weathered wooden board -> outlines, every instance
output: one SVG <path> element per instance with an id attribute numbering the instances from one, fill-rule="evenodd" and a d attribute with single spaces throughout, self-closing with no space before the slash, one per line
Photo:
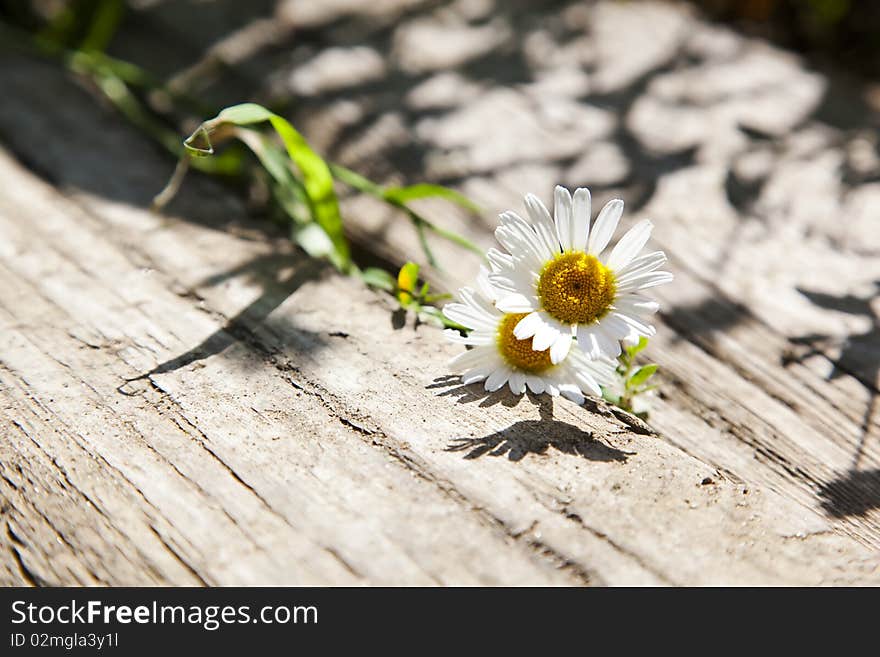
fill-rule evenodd
<path id="1" fill-rule="evenodd" d="M 221 101 L 300 97 L 292 116 L 321 150 L 378 178 L 434 179 L 460 186 L 489 209 L 479 220 L 426 203 L 430 215 L 489 246 L 494 211 L 517 205 L 524 190 L 547 196 L 555 182 L 591 185 L 598 201 L 619 194 L 657 224 L 655 242 L 668 252 L 677 282 L 662 292 L 665 313 L 650 355 L 664 368 L 663 392 L 651 420 L 660 435 L 637 433 L 602 406 L 583 409 L 461 387 L 443 368 L 453 349 L 430 327 L 396 329 L 385 300 L 296 253 L 225 190 L 193 177 L 163 218 L 143 209 L 172 167 L 148 142 L 50 65 L 4 54 L 0 77 L 6 96 L 0 112 L 0 314 L 2 578 L 3 583 L 473 583 L 530 584 L 877 583 L 880 506 L 878 422 L 873 413 L 880 354 L 876 313 L 878 171 L 867 132 L 878 116 L 858 100 L 859 88 L 829 91 L 830 80 L 786 54 L 703 23 L 679 8 L 653 3 L 564 3 L 537 11 L 524 3 L 458 2 L 303 3 L 292 1 L 228 13 L 199 6 L 201 31 L 184 3 L 159 4 L 117 47 L 134 57 L 164 43 L 154 62 L 167 73 L 192 70 Z M 416 238 L 402 220 L 366 199 L 345 202 L 350 231 L 362 249 L 396 260 L 419 253 Z M 447 287 L 463 283 L 476 269 L 476 262 L 431 274 Z M 435 244 L 440 263 L 463 262 L 451 246 Z"/>

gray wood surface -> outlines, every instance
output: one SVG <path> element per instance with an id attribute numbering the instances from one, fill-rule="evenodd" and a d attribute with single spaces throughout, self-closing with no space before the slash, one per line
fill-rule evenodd
<path id="1" fill-rule="evenodd" d="M 583 407 L 461 386 L 444 368 L 455 349 L 432 327 L 397 326 L 388 300 L 296 252 L 270 224 L 253 217 L 234 192 L 194 175 L 163 216 L 146 210 L 174 163 L 56 65 L 4 52 L 0 65 L 0 338 L 0 581 L 4 584 L 875 584 L 880 582 L 880 426 L 878 422 L 880 197 L 876 93 L 835 73 L 820 73 L 789 53 L 706 23 L 682 7 L 664 3 L 534 3 L 289 0 L 283 3 L 160 3 L 122 31 L 113 48 L 219 103 L 292 101 L 285 112 L 324 154 L 384 181 L 438 181 L 460 188 L 487 209 L 478 219 L 432 201 L 423 204 L 429 217 L 489 247 L 496 211 L 518 207 L 526 190 L 548 198 L 555 183 L 591 186 L 596 204 L 617 195 L 627 200 L 627 223 L 648 215 L 655 223 L 654 244 L 668 253 L 677 281 L 659 292 L 664 308 L 648 356 L 661 365 L 662 389 L 646 432 L 600 402 Z M 344 201 L 347 230 L 363 254 L 395 261 L 420 255 L 416 236 L 404 218 L 362 196 Z M 473 276 L 478 260 L 434 239 L 442 269 L 427 270 L 436 283 L 451 290 Z"/>

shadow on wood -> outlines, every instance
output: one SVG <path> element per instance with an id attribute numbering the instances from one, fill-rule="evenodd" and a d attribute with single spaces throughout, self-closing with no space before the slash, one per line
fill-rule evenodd
<path id="1" fill-rule="evenodd" d="M 330 268 L 325 262 L 281 254 L 269 254 L 256 258 L 232 270 L 212 276 L 201 283 L 213 286 L 244 274 L 248 279 L 261 285 L 262 291 L 259 297 L 230 319 L 220 328 L 197 345 L 178 356 L 159 364 L 151 370 L 128 380 L 116 390 L 123 394 L 131 394 L 124 390 L 127 384 L 147 378 L 152 375 L 172 372 L 220 353 L 236 342 L 247 344 L 260 351 L 266 350 L 253 333 L 261 326 L 271 329 L 271 325 L 266 323 L 269 315 L 300 287 L 307 282 L 320 279 Z M 310 334 L 305 346 L 317 347 L 322 343 L 319 336 Z M 287 325 L 283 331 L 289 334 L 291 330 L 303 332 Z"/>
<path id="2" fill-rule="evenodd" d="M 834 517 L 861 516 L 874 509 L 880 508 L 880 469 L 860 471 L 851 471 L 837 479 L 822 486 L 819 493 L 822 500 L 822 506 L 825 511 Z"/>
<path id="3" fill-rule="evenodd" d="M 582 457 L 590 461 L 609 462 L 624 462 L 635 452 L 626 452 L 607 445 L 595 439 L 592 434 L 584 431 L 573 425 L 556 420 L 524 420 L 515 423 L 503 430 L 478 438 L 464 438 L 456 439 L 447 447 L 447 451 L 460 452 L 468 451 L 464 458 L 471 459 L 478 458 L 487 454 L 491 456 L 506 456 L 512 461 L 519 461 L 529 454 L 546 454 L 550 446 L 565 454 Z"/>

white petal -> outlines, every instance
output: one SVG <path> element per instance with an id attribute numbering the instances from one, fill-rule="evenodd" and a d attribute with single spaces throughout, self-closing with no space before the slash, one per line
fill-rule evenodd
<path id="1" fill-rule="evenodd" d="M 490 304 L 498 298 L 499 294 L 492 284 L 489 279 L 490 272 L 484 265 L 480 265 L 480 269 L 476 281 L 478 291 L 485 301 L 486 301 Z"/>
<path id="2" fill-rule="evenodd" d="M 528 257 L 536 262 L 541 263 L 547 260 L 546 246 L 536 232 L 533 226 L 513 212 L 509 211 L 502 213 L 499 217 L 501 224 L 495 231 L 496 239 L 515 257 Z"/>
<path id="3" fill-rule="evenodd" d="M 551 363 L 556 364 L 560 363 L 565 359 L 568 354 L 573 341 L 570 333 L 559 333 L 558 336 L 550 348 L 550 357 Z"/>
<path id="4" fill-rule="evenodd" d="M 650 324 L 641 320 L 641 319 L 635 317 L 624 313 L 614 313 L 622 319 L 640 334 L 647 337 L 651 337 L 656 334 L 656 329 Z"/>
<path id="5" fill-rule="evenodd" d="M 491 330 L 495 328 L 497 324 L 497 319 L 483 311 L 461 303 L 451 303 L 445 305 L 443 309 L 443 313 L 447 318 L 464 326 L 473 329 L 481 328 Z"/>
<path id="6" fill-rule="evenodd" d="M 572 200 L 571 195 L 567 189 L 561 186 L 556 186 L 554 194 L 554 217 L 560 244 L 563 250 L 569 250 L 573 248 L 572 241 L 574 227 L 572 220 Z"/>
<path id="7" fill-rule="evenodd" d="M 578 386 L 572 383 L 564 383 L 559 385 L 559 390 L 562 395 L 571 401 L 579 405 L 584 404 L 585 399 Z"/>
<path id="8" fill-rule="evenodd" d="M 484 380 L 493 372 L 497 369 L 497 365 L 488 365 L 473 369 L 466 372 L 460 377 L 463 384 L 468 385 Z"/>
<path id="9" fill-rule="evenodd" d="M 470 344 L 469 340 L 470 336 L 464 336 L 459 333 L 459 331 L 450 328 L 446 328 L 443 332 L 445 338 L 449 341 L 454 343 L 465 344 Z"/>
<path id="10" fill-rule="evenodd" d="M 589 325 L 580 325 L 577 329 L 577 340 L 578 346 L 588 358 L 593 359 L 601 356 L 601 351 L 599 347 L 598 338 L 596 339 L 594 327 Z"/>
<path id="11" fill-rule="evenodd" d="M 656 271 L 639 275 L 618 283 L 617 291 L 621 294 L 645 289 L 670 282 L 674 279 L 672 273 L 661 271 Z"/>
<path id="12" fill-rule="evenodd" d="M 653 223 L 646 219 L 639 222 L 626 233 L 615 246 L 612 250 L 606 262 L 607 266 L 615 271 L 629 264 L 638 254 L 644 246 L 649 238 L 653 229 Z"/>
<path id="13" fill-rule="evenodd" d="M 659 303 L 653 300 L 640 297 L 636 295 L 627 295 L 619 299 L 615 300 L 614 305 L 615 309 L 627 314 L 642 315 L 648 315 L 656 313 L 659 309 Z"/>
<path id="14" fill-rule="evenodd" d="M 531 264 L 536 263 L 539 268 L 549 257 L 546 246 L 532 226 L 512 212 L 504 212 L 500 217 L 502 225 L 495 229 L 495 237 L 507 250 L 512 256 L 517 257 L 527 258 Z"/>
<path id="15" fill-rule="evenodd" d="M 545 390 L 546 386 L 544 380 L 540 376 L 532 375 L 526 375 L 526 381 L 529 388 L 533 393 L 538 394 L 542 394 Z"/>
<path id="16" fill-rule="evenodd" d="M 654 270 L 656 269 L 667 261 L 666 254 L 662 251 L 655 251 L 638 257 L 633 260 L 627 265 L 616 272 L 618 280 L 620 279 Z"/>
<path id="17" fill-rule="evenodd" d="M 629 324 L 621 317 L 617 313 L 612 313 L 601 319 L 598 324 L 610 337 L 616 340 L 623 339 L 629 332 Z M 618 354 L 614 354 L 616 357 Z"/>
<path id="18" fill-rule="evenodd" d="M 532 343 L 532 349 L 536 351 L 544 351 L 551 347 L 560 335 L 558 329 L 542 320 L 541 324 L 535 332 Z"/>
<path id="19" fill-rule="evenodd" d="M 549 259 L 559 252 L 559 242 L 557 237 L 554 223 L 546 207 L 540 199 L 533 194 L 527 194 L 525 198 L 525 204 L 536 231 L 545 248 L 544 259 Z"/>
<path id="20" fill-rule="evenodd" d="M 492 269 L 492 272 L 495 273 L 513 268 L 514 260 L 512 256 L 493 247 L 489 249 L 486 255 Z"/>
<path id="21" fill-rule="evenodd" d="M 489 280 L 493 287 L 504 292 L 513 293 L 518 293 L 527 296 L 532 296 L 535 291 L 535 286 L 532 282 L 532 277 L 530 272 L 521 269 L 512 270 L 499 273 L 494 273 L 489 275 Z"/>
<path id="22" fill-rule="evenodd" d="M 589 374 L 595 383 L 599 385 L 609 385 L 617 378 L 615 362 L 607 361 L 601 360 L 590 361 L 585 371 Z M 600 390 L 597 394 L 601 394 Z"/>
<path id="23" fill-rule="evenodd" d="M 585 381 L 586 385 L 580 389 L 585 392 L 589 393 L 597 397 L 602 397 L 602 390 L 598 382 L 591 378 L 589 378 Z"/>
<path id="24" fill-rule="evenodd" d="M 540 316 L 537 312 L 532 312 L 525 317 L 515 326 L 513 331 L 514 335 L 517 339 L 526 339 L 533 336 L 544 323 Z"/>
<path id="25" fill-rule="evenodd" d="M 585 392 L 588 392 L 597 396 L 601 396 L 601 389 L 596 381 L 590 373 L 584 370 L 578 369 L 573 372 L 572 375 L 573 379 L 577 382 L 581 390 Z"/>
<path id="26" fill-rule="evenodd" d="M 462 336 L 457 330 L 451 329 L 444 329 L 444 337 L 450 342 L 467 345 L 485 345 L 494 343 L 494 332 L 486 331 L 485 329 L 472 331 L 467 336 Z"/>
<path id="27" fill-rule="evenodd" d="M 521 294 L 507 294 L 498 300 L 496 303 L 497 308 L 504 313 L 515 313 L 530 312 L 535 310 L 537 306 L 533 300 Z"/>
<path id="28" fill-rule="evenodd" d="M 629 347 L 638 345 L 642 336 L 640 335 L 638 331 L 631 327 L 629 334 L 625 337 L 621 341 L 623 345 Z"/>
<path id="29" fill-rule="evenodd" d="M 572 211 L 572 226 L 571 247 L 573 250 L 584 251 L 588 240 L 591 214 L 591 196 L 588 188 L 579 188 L 574 192 Z"/>
<path id="30" fill-rule="evenodd" d="M 512 277 L 506 272 L 504 273 L 494 273 L 489 275 L 489 280 L 492 286 L 504 292 L 518 292 L 517 286 Z"/>
<path id="31" fill-rule="evenodd" d="M 504 365 L 492 372 L 486 380 L 485 385 L 485 390 L 489 392 L 494 392 L 500 389 L 508 380 L 512 372 L 508 366 Z"/>
<path id="32" fill-rule="evenodd" d="M 622 215 L 624 204 L 622 200 L 614 199 L 606 204 L 601 211 L 589 236 L 588 253 L 598 256 L 607 245 L 616 230 L 619 221 Z"/>
<path id="33" fill-rule="evenodd" d="M 512 393 L 519 395 L 523 394 L 525 392 L 526 376 L 522 371 L 513 371 L 508 381 L 509 387 Z"/>
<path id="34" fill-rule="evenodd" d="M 448 366 L 454 371 L 464 371 L 485 365 L 492 364 L 494 360 L 491 347 L 483 347 L 469 350 L 459 354 L 449 361 Z"/>
<path id="35" fill-rule="evenodd" d="M 613 358 L 617 358 L 621 352 L 621 346 L 618 337 L 612 332 L 606 329 L 602 322 L 600 323 L 596 329 L 597 334 L 600 338 L 601 352 L 602 350 L 603 355 Z"/>
<path id="36" fill-rule="evenodd" d="M 493 317 L 497 320 L 499 314 L 492 302 L 492 298 L 476 291 L 471 288 L 462 288 L 459 292 L 459 296 L 466 305 L 488 316 Z M 488 285 L 486 281 L 483 282 Z"/>
<path id="37" fill-rule="evenodd" d="M 607 385 L 616 379 L 616 372 L 617 362 L 606 358 L 601 358 L 590 361 L 580 349 L 573 349 L 564 365 L 580 383 L 582 390 L 587 391 L 600 395 L 599 384 Z"/>
<path id="38" fill-rule="evenodd" d="M 620 346 L 618 342 L 606 334 L 598 325 L 593 324 L 585 326 L 579 326 L 577 336 L 578 345 L 587 356 L 591 359 L 595 359 L 607 355 L 613 355 L 615 351 L 619 354 Z"/>
<path id="39" fill-rule="evenodd" d="M 531 230 L 529 222 L 514 211 L 505 211 L 499 214 L 499 220 L 501 225 L 510 228 L 517 228 L 520 230 L 524 229 Z"/>

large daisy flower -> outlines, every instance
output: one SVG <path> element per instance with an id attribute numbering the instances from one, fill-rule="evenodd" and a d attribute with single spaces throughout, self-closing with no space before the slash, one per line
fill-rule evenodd
<path id="1" fill-rule="evenodd" d="M 670 273 L 656 270 L 667 261 L 665 254 L 659 251 L 638 255 L 650 236 L 653 226 L 649 220 L 640 221 L 621 238 L 610 252 L 605 252 L 623 212 L 622 200 L 611 200 L 600 212 L 594 226 L 590 230 L 591 196 L 586 188 L 576 189 L 573 199 L 567 188 L 556 186 L 554 218 L 536 196 L 529 194 L 524 198 L 530 222 L 513 212 L 502 213 L 495 235 L 510 255 L 494 250 L 488 254 L 494 270 L 490 277 L 491 284 L 501 292 L 496 306 L 503 312 L 523 316 L 512 331 L 517 339 L 532 339 L 532 348 L 540 353 L 547 349 L 552 363 L 559 363 L 566 358 L 574 338 L 587 357 L 596 358 L 601 355 L 616 357 L 621 353 L 620 340 L 638 335 L 652 337 L 655 332 L 649 317 L 659 309 L 658 303 L 640 294 L 643 290 L 673 280 Z"/>
<path id="2" fill-rule="evenodd" d="M 451 329 L 444 331 L 449 340 L 473 347 L 451 360 L 450 365 L 455 371 L 463 372 L 462 383 L 467 384 L 484 381 L 485 391 L 495 392 L 506 384 L 514 394 L 523 394 L 527 388 L 536 394 L 547 393 L 553 396 L 561 395 L 579 404 L 584 403 L 584 393 L 601 396 L 600 385 L 608 385 L 614 380 L 615 364 L 608 359 L 591 360 L 577 350 L 573 350 L 563 360 L 553 363 L 548 349 L 535 351 L 530 340 L 516 338 L 514 329 L 526 315 L 522 313 L 503 313 L 493 305 L 499 294 L 490 284 L 488 270 L 482 267 L 477 280 L 477 289 L 466 287 L 459 291 L 460 303 L 449 303 L 442 310 L 449 319 L 471 330 L 466 337 Z"/>

